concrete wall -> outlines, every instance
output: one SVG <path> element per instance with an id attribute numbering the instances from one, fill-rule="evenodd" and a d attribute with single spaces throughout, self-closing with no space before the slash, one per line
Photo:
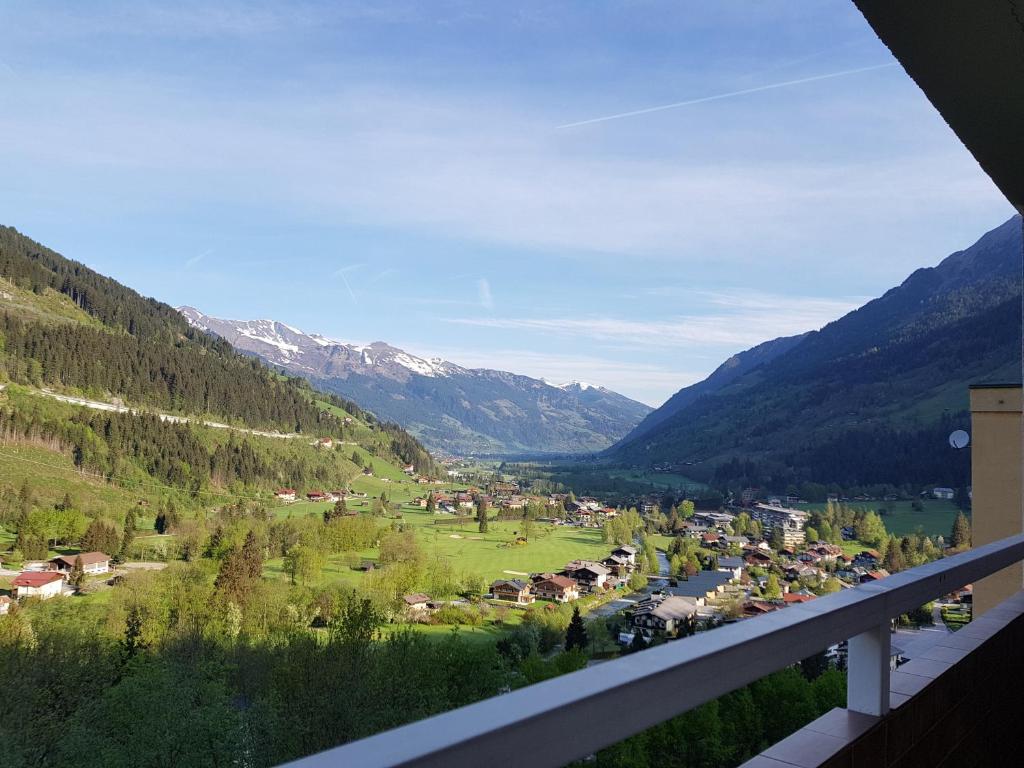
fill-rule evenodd
<path id="1" fill-rule="evenodd" d="M 973 546 L 977 546 L 1024 532 L 1024 495 L 1022 487 L 1022 392 L 1019 386 L 976 386 L 971 388 L 970 396 L 972 419 L 971 439 L 973 500 L 972 505 Z M 1024 588 L 1024 565 L 1019 563 L 978 582 L 974 590 L 974 616 L 978 616 Z"/>

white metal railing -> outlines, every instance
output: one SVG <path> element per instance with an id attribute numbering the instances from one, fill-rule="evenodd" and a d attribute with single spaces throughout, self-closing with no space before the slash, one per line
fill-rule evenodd
<path id="1" fill-rule="evenodd" d="M 761 678 L 848 638 L 848 709 L 874 715 L 886 714 L 889 700 L 890 619 L 1024 559 L 1024 535 L 1017 535 L 835 594 L 627 656 L 382 733 L 290 763 L 291 768 L 478 767 L 524 766 L 539 768 L 563 766 Z"/>

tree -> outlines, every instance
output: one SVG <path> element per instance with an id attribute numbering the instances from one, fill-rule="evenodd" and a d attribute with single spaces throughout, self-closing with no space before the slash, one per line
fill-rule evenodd
<path id="1" fill-rule="evenodd" d="M 429 513 L 434 513 L 436 509 L 436 500 L 433 491 L 429 491 L 426 502 L 426 508 Z"/>
<path id="2" fill-rule="evenodd" d="M 289 550 L 284 559 L 284 570 L 289 576 L 292 584 L 301 583 L 306 584 L 318 578 L 322 570 L 323 559 L 319 551 L 312 547 L 298 543 Z"/>
<path id="3" fill-rule="evenodd" d="M 764 592 L 765 598 L 769 600 L 782 600 L 782 590 L 777 575 L 773 573 L 768 575 Z"/>
<path id="4" fill-rule="evenodd" d="M 488 529 L 487 501 L 482 496 L 477 499 L 477 512 L 478 528 L 480 533 L 486 533 Z"/>
<path id="5" fill-rule="evenodd" d="M 258 541 L 254 531 L 250 530 L 246 535 L 241 552 L 242 560 L 245 570 L 246 575 L 249 579 L 256 580 L 260 579 L 262 576 L 264 557 L 264 552 Z"/>
<path id="6" fill-rule="evenodd" d="M 970 523 L 963 511 L 959 511 L 955 519 L 952 528 L 950 539 L 950 547 L 954 549 L 959 549 L 966 548 L 971 546 L 971 528 Z"/>
<path id="7" fill-rule="evenodd" d="M 867 544 L 874 546 L 881 546 L 889 537 L 883 522 L 876 512 L 868 510 L 855 522 L 854 527 L 855 535 L 857 539 Z"/>
<path id="8" fill-rule="evenodd" d="M 340 498 L 330 509 L 324 511 L 323 516 L 324 522 L 327 523 L 334 519 L 345 516 L 347 513 L 347 507 L 344 498 Z"/>
<path id="9" fill-rule="evenodd" d="M 115 562 L 120 563 L 124 562 L 128 557 L 131 545 L 134 539 L 136 526 L 136 517 L 134 508 L 130 508 L 126 514 L 125 518 L 124 527 L 120 546 L 113 558 Z"/>
<path id="10" fill-rule="evenodd" d="M 85 551 L 97 551 L 109 554 L 115 554 L 119 551 L 120 540 L 115 527 L 104 519 L 96 519 L 91 522 L 80 540 L 81 549 Z"/>
<path id="11" fill-rule="evenodd" d="M 889 540 L 885 555 L 883 559 L 883 566 L 889 573 L 896 573 L 906 568 L 907 564 L 902 547 L 898 541 L 894 537 Z"/>
<path id="12" fill-rule="evenodd" d="M 584 651 L 588 643 L 588 639 L 586 627 L 580 614 L 578 606 L 573 609 L 573 614 L 566 631 L 565 642 L 565 651 L 577 650 Z"/>
<path id="13" fill-rule="evenodd" d="M 69 582 L 76 590 L 80 590 L 84 582 L 85 576 L 82 560 L 80 555 L 77 555 L 74 562 L 73 567 L 69 575 Z"/>
<path id="14" fill-rule="evenodd" d="M 808 526 L 806 529 L 806 539 L 809 543 L 813 543 L 821 540 L 821 538 L 818 530 L 812 527 Z"/>

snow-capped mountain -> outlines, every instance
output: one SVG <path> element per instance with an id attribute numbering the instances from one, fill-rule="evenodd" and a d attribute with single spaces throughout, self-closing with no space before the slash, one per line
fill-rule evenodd
<path id="1" fill-rule="evenodd" d="M 335 392 L 376 413 L 379 417 L 399 423 L 432 448 L 458 454 L 484 454 L 589 452 L 604 449 L 629 432 L 651 409 L 647 406 L 605 388 L 578 381 L 556 384 L 504 371 L 466 368 L 445 360 L 421 358 L 380 341 L 365 345 L 353 344 L 302 331 L 274 320 L 229 320 L 211 317 L 190 306 L 178 310 L 197 328 L 224 338 L 240 351 L 255 354 L 270 363 L 315 382 L 321 388 Z"/>

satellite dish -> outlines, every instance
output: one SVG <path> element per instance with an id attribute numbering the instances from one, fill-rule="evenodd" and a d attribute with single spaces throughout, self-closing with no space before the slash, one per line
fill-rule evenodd
<path id="1" fill-rule="evenodd" d="M 967 447 L 970 441 L 970 436 L 965 430 L 956 430 L 949 435 L 949 443 L 953 448 L 960 449 Z"/>

